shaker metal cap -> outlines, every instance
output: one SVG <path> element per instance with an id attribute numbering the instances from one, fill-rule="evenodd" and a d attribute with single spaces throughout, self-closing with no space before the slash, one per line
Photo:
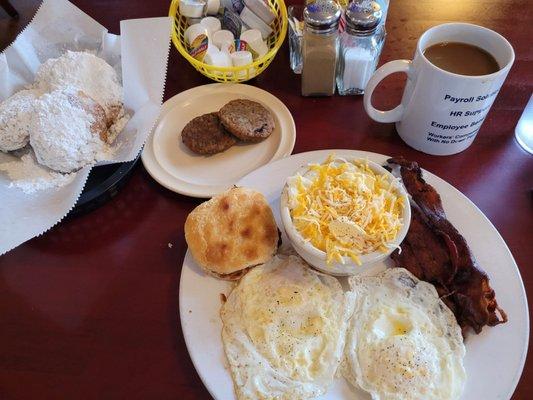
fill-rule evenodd
<path id="1" fill-rule="evenodd" d="M 319 30 L 330 29 L 337 26 L 341 13 L 341 8 L 339 4 L 332 0 L 320 0 L 306 5 L 304 9 L 304 21 L 306 25 Z"/>
<path id="2" fill-rule="evenodd" d="M 353 0 L 348 6 L 346 12 L 347 29 L 359 33 L 372 33 L 378 26 L 382 18 L 382 11 L 380 6 L 376 1 L 368 0 Z"/>

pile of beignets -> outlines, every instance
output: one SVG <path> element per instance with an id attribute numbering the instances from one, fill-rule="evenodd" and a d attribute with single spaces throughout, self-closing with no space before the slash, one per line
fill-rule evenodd
<path id="1" fill-rule="evenodd" d="M 0 151 L 7 152 L 15 151 L 30 145 L 39 163 L 53 170 L 65 173 L 70 173 L 104 158 L 106 153 L 127 119 L 123 106 L 123 89 L 118 74 L 106 61 L 88 52 L 68 51 L 58 58 L 46 60 L 37 70 L 34 83 L 29 87 L 18 92 L 0 103 Z"/>

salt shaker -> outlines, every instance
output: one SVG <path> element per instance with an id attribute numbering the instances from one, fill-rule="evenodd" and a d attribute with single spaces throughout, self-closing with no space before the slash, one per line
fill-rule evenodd
<path id="1" fill-rule="evenodd" d="M 336 66 L 338 50 L 338 26 L 341 10 L 339 4 L 334 1 L 321 0 L 306 5 L 304 11 L 304 28 L 302 52 L 303 65 L 301 81 L 302 85 L 301 92 L 303 96 L 332 96 L 335 92 L 335 82 Z"/>
<path id="2" fill-rule="evenodd" d="M 336 78 L 339 95 L 354 95 L 363 94 L 365 87 L 376 68 L 384 42 L 384 29 L 378 29 L 382 16 L 381 6 L 375 1 L 361 0 L 355 0 L 348 5 L 345 15 L 346 19 L 346 30 L 341 34 L 340 41 L 339 59 Z"/>

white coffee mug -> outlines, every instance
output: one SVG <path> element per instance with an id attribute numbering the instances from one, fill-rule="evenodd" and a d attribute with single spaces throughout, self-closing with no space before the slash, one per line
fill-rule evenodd
<path id="1" fill-rule="evenodd" d="M 407 60 L 398 60 L 386 63 L 376 71 L 367 84 L 364 95 L 364 107 L 371 118 L 379 122 L 395 122 L 400 137 L 410 146 L 420 151 L 435 155 L 451 155 L 462 151 L 471 145 L 508 73 L 514 61 L 514 51 L 509 42 L 501 35 L 484 27 L 465 23 L 447 23 L 430 28 L 419 39 L 413 61 Z M 452 73 L 435 66 L 422 54 L 427 47 L 444 42 L 459 42 L 473 45 L 483 49 L 492 55 L 501 67 L 496 73 L 479 76 L 469 76 Z M 397 72 L 405 72 L 408 78 L 400 105 L 389 111 L 379 111 L 371 105 L 371 96 L 379 82 L 389 75 Z"/>

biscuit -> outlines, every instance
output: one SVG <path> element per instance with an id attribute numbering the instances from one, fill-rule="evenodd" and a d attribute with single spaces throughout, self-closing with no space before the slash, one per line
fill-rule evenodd
<path id="1" fill-rule="evenodd" d="M 238 280 L 249 268 L 267 262 L 277 251 L 279 236 L 273 213 L 264 195 L 254 190 L 245 188 L 233 188 L 199 205 L 188 216 L 184 227 L 186 241 L 195 261 L 207 272 L 218 277 L 229 280 Z"/>
<path id="2" fill-rule="evenodd" d="M 273 117 L 269 110 L 257 102 L 243 99 L 237 99 L 229 102 L 220 109 L 219 114 L 222 125 L 232 134 L 243 141 L 252 142 L 259 142 L 269 137 L 273 131 L 275 126 Z"/>
<path id="3" fill-rule="evenodd" d="M 202 115 L 191 120 L 182 130 L 182 141 L 192 152 L 199 154 L 208 155 L 218 153 L 226 150 L 232 146 L 237 142 L 236 138 L 229 134 L 220 123 L 219 116 L 217 112 Z"/>

